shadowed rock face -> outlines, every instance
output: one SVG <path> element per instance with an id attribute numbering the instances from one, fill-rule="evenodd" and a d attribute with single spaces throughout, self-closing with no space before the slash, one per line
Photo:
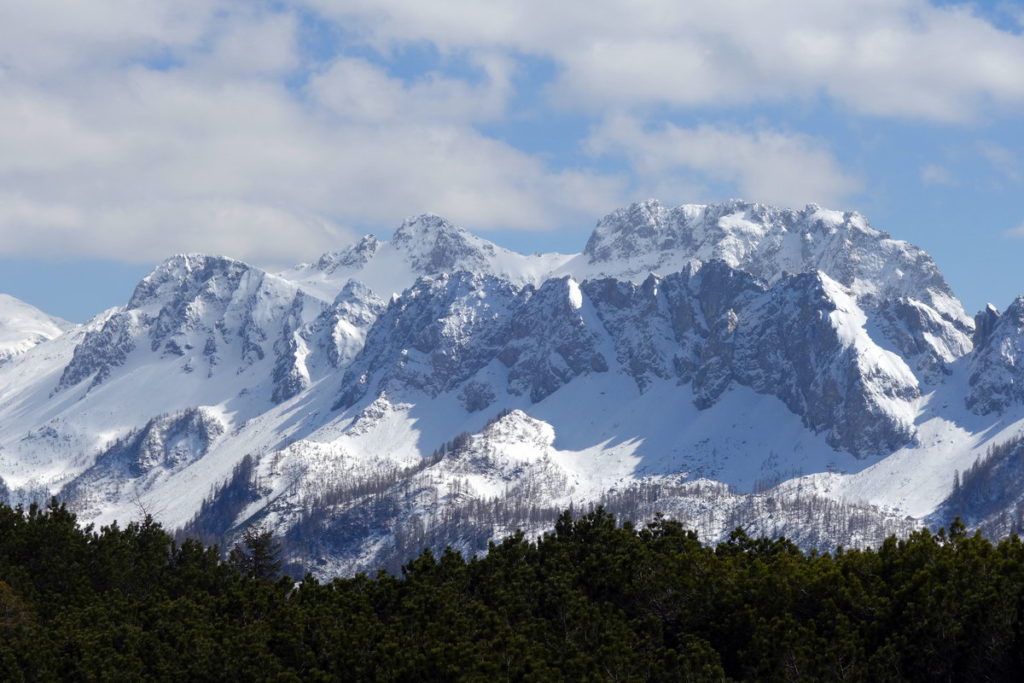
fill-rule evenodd
<path id="1" fill-rule="evenodd" d="M 865 316 L 851 299 L 843 300 L 821 274 L 801 274 L 781 281 L 754 304 L 746 315 L 740 314 L 733 333 L 732 370 L 734 381 L 777 396 L 813 430 L 826 432 L 829 444 L 858 455 L 889 452 L 911 441 L 914 435 L 912 422 L 890 408 L 892 403 L 911 401 L 921 395 L 914 376 L 898 357 L 888 354 L 872 342 L 860 325 Z M 848 337 L 851 326 L 857 338 Z M 879 362 L 880 355 L 892 363 Z"/>
<path id="2" fill-rule="evenodd" d="M 904 358 L 920 379 L 927 384 L 937 384 L 950 374 L 951 364 L 969 353 L 973 347 L 971 336 L 938 315 L 935 310 L 914 299 L 898 298 L 884 301 L 874 310 L 873 323 L 880 336 L 880 341 Z"/>
<path id="3" fill-rule="evenodd" d="M 192 255 L 172 257 L 140 282 L 128 304 L 1 367 L 4 380 L 30 376 L 25 360 L 51 353 L 38 390 L 0 386 L 0 469 L 9 496 L 22 502 L 63 488 L 86 511 L 122 512 L 133 495 L 149 496 L 170 508 L 199 480 L 205 490 L 231 480 L 238 459 L 251 454 L 250 473 L 238 481 L 247 502 L 284 529 L 311 511 L 302 528 L 365 529 L 386 539 L 389 521 L 448 503 L 453 519 L 493 511 L 559 506 L 587 487 L 637 485 L 636 499 L 653 503 L 657 477 L 717 477 L 741 487 L 750 428 L 778 418 L 783 436 L 758 442 L 750 461 L 773 486 L 818 457 L 844 459 L 825 445 L 861 457 L 893 452 L 916 441 L 915 425 L 927 421 L 936 405 L 960 403 L 959 382 L 969 376 L 966 403 L 976 414 L 998 414 L 1024 402 L 1021 367 L 1024 302 L 968 320 L 927 254 L 870 227 L 862 216 L 812 207 L 792 211 L 741 202 L 671 208 L 643 201 L 602 218 L 582 254 L 525 256 L 506 251 L 434 215 L 410 218 L 388 242 L 371 237 L 277 276 L 227 258 Z M 688 481 L 710 516 L 727 493 L 706 482 Z M 410 517 L 403 546 L 422 543 L 431 522 Z M 803 450 L 788 463 L 777 462 L 791 434 Z M 672 442 L 674 414 L 686 414 L 689 432 Z M 728 413 L 736 404 L 767 411 L 750 419 Z M 123 416 L 115 402 L 127 390 L 135 399 Z M 345 531 L 352 549 L 371 541 Z M 734 422 L 749 432 L 717 437 Z M 601 443 L 590 444 L 590 427 L 601 429 Z M 798 526 L 802 508 L 794 506 L 791 521 Z M 479 529 L 484 544 L 493 529 Z"/>
<path id="4" fill-rule="evenodd" d="M 512 320 L 511 339 L 499 353 L 499 360 L 508 367 L 508 391 L 514 395 L 527 394 L 534 403 L 542 400 L 576 377 L 593 372 L 606 372 L 609 368 L 609 360 L 602 351 L 602 340 L 605 334 L 578 284 L 569 277 L 549 280 L 517 310 Z"/>
<path id="5" fill-rule="evenodd" d="M 891 406 L 916 399 L 921 394 L 915 377 L 899 358 L 876 345 L 863 327 L 867 318 L 846 290 L 819 273 L 788 276 L 769 287 L 719 260 L 663 278 L 651 277 L 639 285 L 606 279 L 579 284 L 570 278 L 551 279 L 539 289 L 514 287 L 498 279 L 459 273 L 447 278 L 425 279 L 390 306 L 369 331 L 365 348 L 346 372 L 336 409 L 381 396 L 400 397 L 416 391 L 432 397 L 454 390 L 470 411 L 494 402 L 496 389 L 538 403 L 581 375 L 617 371 L 631 376 L 642 392 L 654 379 L 671 379 L 692 385 L 698 408 L 711 408 L 732 385 L 748 386 L 758 392 L 777 396 L 814 431 L 826 433 L 830 444 L 859 456 L 890 451 L 913 440 L 913 424 Z M 504 386 L 495 386 L 485 371 L 496 360 L 505 370 Z"/>
<path id="6" fill-rule="evenodd" d="M 135 348 L 140 326 L 137 316 L 127 312 L 114 314 L 106 320 L 99 329 L 89 331 L 75 349 L 72 359 L 63 371 L 57 387 L 60 391 L 76 385 L 91 377 L 90 388 L 104 381 L 114 369 L 124 364 L 128 356 Z"/>
<path id="7" fill-rule="evenodd" d="M 830 444 L 858 455 L 886 452 L 908 443 L 913 437 L 913 426 L 901 415 L 891 415 L 886 405 L 892 401 L 909 401 L 919 397 L 918 385 L 909 370 L 891 374 L 874 362 L 873 355 L 892 357 L 874 344 L 863 330 L 857 344 L 843 338 L 839 328 L 846 324 L 859 328 L 865 316 L 847 297 L 842 304 L 849 310 L 840 310 L 832 291 L 818 273 L 786 277 L 769 288 L 718 260 L 696 269 L 632 287 L 605 280 L 585 286 L 614 341 L 620 361 L 642 389 L 651 377 L 674 377 L 692 383 L 697 407 L 709 408 L 735 383 L 778 397 L 813 430 L 827 432 Z"/>
<path id="8" fill-rule="evenodd" d="M 1001 315 L 991 306 L 977 316 L 978 325 L 975 337 L 977 343 L 970 361 L 969 389 L 965 401 L 968 408 L 979 415 L 1002 412 L 1012 405 L 1024 403 L 1024 297 L 1018 297 Z"/>
<path id="9" fill-rule="evenodd" d="M 613 212 L 600 220 L 584 251 L 589 273 L 605 274 L 621 279 L 643 280 L 648 272 L 668 274 L 683 270 L 690 264 L 720 260 L 762 282 L 773 284 L 789 274 L 821 272 L 851 290 L 861 308 L 877 319 L 877 340 L 904 356 L 922 381 L 933 384 L 949 373 L 949 364 L 970 351 L 973 326 L 930 256 L 919 249 L 871 227 L 864 217 L 854 212 L 829 211 L 810 204 L 802 210 L 781 209 L 739 201 L 668 208 L 651 199 Z"/>
<path id="10" fill-rule="evenodd" d="M 346 371 L 335 409 L 351 406 L 369 392 L 377 393 L 387 390 L 415 389 L 431 396 L 450 390 L 469 378 L 494 358 L 507 337 L 512 323 L 509 314 L 522 294 L 519 288 L 491 276 L 475 275 L 464 271 L 435 278 L 422 278 L 400 298 L 393 300 L 368 331 L 365 346 Z"/>

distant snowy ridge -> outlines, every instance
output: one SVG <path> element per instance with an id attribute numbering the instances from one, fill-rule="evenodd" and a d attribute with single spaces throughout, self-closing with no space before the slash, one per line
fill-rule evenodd
<path id="1" fill-rule="evenodd" d="M 517 526 L 540 532 L 560 509 L 604 503 L 630 515 L 674 513 L 712 540 L 740 522 L 767 533 L 786 533 L 815 548 L 871 543 L 947 512 L 957 472 L 967 470 L 992 445 L 1024 433 L 1024 308 L 1017 302 L 1001 314 L 993 307 L 970 320 L 927 254 L 870 226 L 862 216 L 810 206 L 795 211 L 736 201 L 666 209 L 652 199 L 601 218 L 582 253 L 518 255 L 431 214 L 409 218 L 388 241 L 369 235 L 355 244 L 277 274 L 229 258 L 198 254 L 174 255 L 142 280 L 126 303 L 0 364 L 0 496 L 17 503 L 63 495 L 91 522 L 131 519 L 143 508 L 166 522 L 227 543 L 251 522 L 268 524 L 287 540 L 292 559 L 327 575 L 389 564 L 418 544 L 451 544 L 474 553 Z"/>
<path id="2" fill-rule="evenodd" d="M 0 365 L 14 356 L 25 352 L 42 342 L 55 338 L 72 327 L 71 323 L 49 315 L 26 303 L 6 294 L 0 294 Z"/>

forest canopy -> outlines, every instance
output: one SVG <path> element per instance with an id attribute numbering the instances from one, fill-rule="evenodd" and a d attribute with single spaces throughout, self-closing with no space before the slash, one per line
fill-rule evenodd
<path id="1" fill-rule="evenodd" d="M 903 540 L 889 538 L 879 549 L 807 554 L 785 539 L 750 538 L 740 529 L 714 548 L 677 522 L 661 518 L 643 527 L 620 521 L 602 509 L 575 519 L 563 513 L 552 532 L 534 540 L 515 533 L 476 558 L 426 551 L 407 562 L 399 576 L 383 572 L 321 582 L 308 575 L 300 581 L 279 575 L 274 538 L 257 529 L 229 553 L 193 540 L 177 541 L 149 517 L 122 527 L 82 528 L 69 510 L 55 501 L 49 507 L 0 508 L 0 680 L 201 680 L 957 680 L 1014 678 L 1024 665 L 1024 544 L 1015 536 L 995 544 L 955 523 L 949 531 L 920 531 Z"/>

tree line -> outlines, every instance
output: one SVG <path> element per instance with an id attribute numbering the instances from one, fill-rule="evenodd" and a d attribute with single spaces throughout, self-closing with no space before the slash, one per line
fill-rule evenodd
<path id="1" fill-rule="evenodd" d="M 250 530 L 229 554 L 193 539 L 176 540 L 150 518 L 123 526 L 82 527 L 66 507 L 54 501 L 48 507 L 0 508 L 0 680 L 541 680 L 827 680 L 892 681 L 1013 680 L 1024 665 L 1024 544 L 1015 535 L 995 544 L 955 522 L 948 531 L 918 531 L 903 540 L 890 537 L 876 549 L 805 553 L 787 539 L 752 538 L 739 528 L 718 545 L 705 544 L 678 522 L 659 517 L 639 527 L 601 508 L 578 517 L 563 512 L 551 532 L 533 540 L 515 532 L 479 557 L 467 558 L 452 550 L 420 553 L 395 573 L 363 574 L 324 582 L 281 576 L 276 541 L 267 531 Z"/>

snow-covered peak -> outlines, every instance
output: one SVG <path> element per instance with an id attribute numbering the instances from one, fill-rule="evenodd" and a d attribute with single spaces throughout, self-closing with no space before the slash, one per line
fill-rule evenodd
<path id="1" fill-rule="evenodd" d="M 404 254 L 406 262 L 418 273 L 433 275 L 455 270 L 486 271 L 501 249 L 492 243 L 474 235 L 439 216 L 431 214 L 423 214 L 408 219 L 395 231 L 391 245 Z"/>
<path id="2" fill-rule="evenodd" d="M 573 256 L 558 254 L 541 254 L 525 255 L 500 247 L 434 214 L 423 214 L 406 219 L 398 228 L 390 241 L 382 241 L 372 235 L 364 237 L 354 245 L 342 250 L 325 254 L 315 264 L 303 264 L 280 274 L 310 294 L 331 302 L 348 280 L 355 280 L 364 284 L 377 296 L 385 299 L 402 292 L 423 276 L 437 276 L 458 271 L 469 271 L 477 274 L 495 276 L 517 285 L 540 284 L 555 270 Z"/>
<path id="3" fill-rule="evenodd" d="M 850 289 L 864 305 L 870 308 L 887 299 L 909 298 L 926 303 L 946 319 L 966 331 L 973 326 L 929 255 L 918 248 L 871 227 L 861 214 L 824 209 L 813 204 L 800 209 L 786 209 L 736 200 L 707 205 L 689 204 L 673 208 L 664 207 L 656 200 L 646 200 L 612 212 L 599 221 L 583 252 L 561 269 L 580 278 L 611 277 L 641 281 L 651 272 L 668 273 L 683 270 L 689 263 L 718 259 L 771 285 L 788 273 L 821 271 Z"/>
<path id="4" fill-rule="evenodd" d="M 1014 320 L 1016 325 L 1024 323 L 1024 295 L 1020 296 L 1017 296 L 1014 300 L 999 317 Z"/>
<path id="5" fill-rule="evenodd" d="M 279 275 L 225 257 L 185 254 L 167 260 L 140 282 L 129 303 L 0 366 L 0 488 L 11 501 L 43 500 L 58 493 L 98 524 L 132 515 L 140 501 L 177 525 L 204 513 L 223 532 L 262 519 L 282 534 L 296 528 L 330 542 L 335 559 L 358 547 L 394 545 L 396 556 L 420 544 L 431 519 L 478 519 L 520 525 L 505 513 L 516 508 L 536 521 L 571 504 L 645 499 L 660 510 L 659 490 L 700 497 L 704 528 L 734 528 L 736 520 L 726 484 L 755 490 L 803 473 L 788 489 L 894 506 L 913 502 L 912 514 L 925 514 L 947 495 L 950 483 L 983 449 L 1019 432 L 1024 424 L 1024 297 L 1002 314 L 990 305 L 970 324 L 927 254 L 872 228 L 862 216 L 813 206 L 790 210 L 737 201 L 667 208 L 652 200 L 618 210 L 600 221 L 584 251 L 576 256 L 516 254 L 429 213 L 406 220 L 387 242 L 371 235 Z M 489 538 L 508 529 L 460 526 L 448 530 L 460 537 Z M 849 514 L 802 504 L 800 515 L 817 510 L 850 532 Z M 782 489 L 756 498 L 770 525 Z M 393 536 L 352 537 L 366 528 L 389 529 Z M 862 481 L 847 475 L 870 465 L 882 467 Z M 252 501 L 220 520 L 230 500 Z"/>
<path id="6" fill-rule="evenodd" d="M 464 229 L 453 224 L 444 217 L 431 213 L 425 213 L 406 218 L 395 232 L 392 240 L 397 243 L 403 243 L 421 241 L 430 241 L 441 235 L 447 235 L 457 239 L 463 239 L 474 236 Z"/>
<path id="7" fill-rule="evenodd" d="M 236 283 L 242 274 L 251 270 L 262 272 L 252 266 L 227 257 L 193 253 L 175 255 L 165 260 L 140 281 L 127 305 L 127 309 L 132 310 L 155 304 L 164 305 L 169 299 L 178 299 L 192 295 L 200 288 L 212 282 L 219 283 L 228 280 Z"/>
<path id="8" fill-rule="evenodd" d="M 55 338 L 73 326 L 67 321 L 48 315 L 27 303 L 6 294 L 0 294 L 0 364 L 14 356 L 22 353 L 45 341 Z"/>
<path id="9" fill-rule="evenodd" d="M 508 446 L 523 446 L 532 447 L 530 455 L 534 455 L 538 452 L 553 445 L 555 438 L 555 433 L 553 428 L 550 424 L 532 417 L 520 409 L 515 409 L 499 417 L 485 427 L 482 436 L 493 444 L 500 444 Z"/>

